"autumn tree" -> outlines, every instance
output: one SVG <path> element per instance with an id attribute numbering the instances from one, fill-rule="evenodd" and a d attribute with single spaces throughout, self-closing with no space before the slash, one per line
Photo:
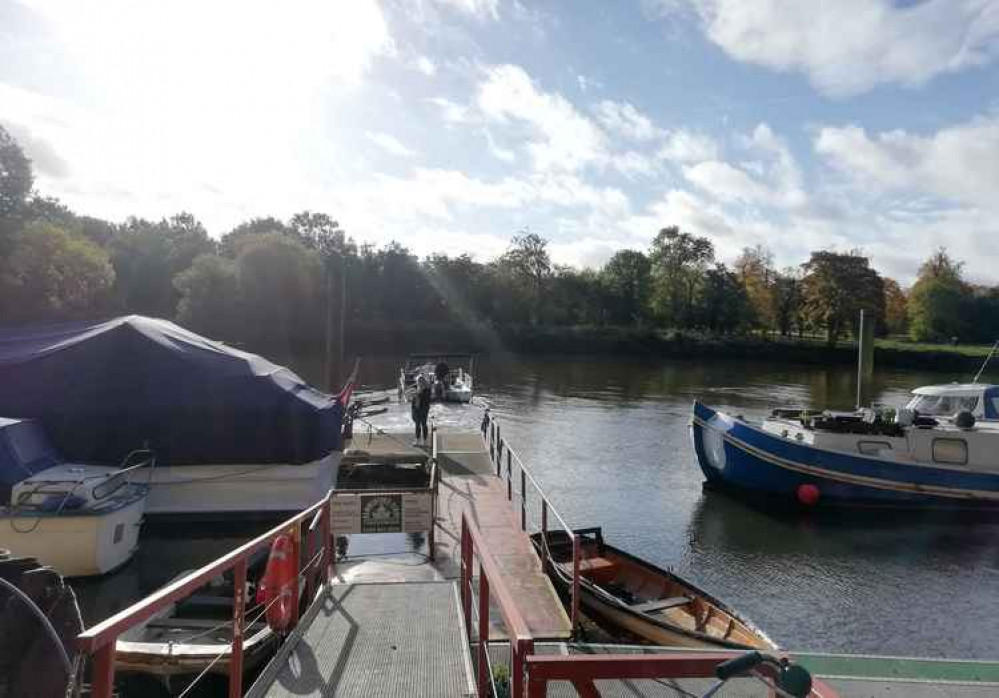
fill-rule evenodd
<path id="1" fill-rule="evenodd" d="M 825 331 L 827 344 L 833 347 L 843 333 L 854 326 L 861 309 L 873 313 L 876 320 L 884 317 L 884 297 L 883 282 L 879 274 L 869 266 L 869 259 L 856 252 L 840 253 L 829 251 L 813 252 L 809 261 L 802 265 L 805 273 L 802 283 L 803 314 L 811 326 Z"/>
<path id="2" fill-rule="evenodd" d="M 754 325 L 768 330 L 777 328 L 777 273 L 774 268 L 772 252 L 765 246 L 759 244 L 752 248 L 746 247 L 734 263 L 734 270 L 745 291 L 749 309 Z"/>
<path id="3" fill-rule="evenodd" d="M 887 277 L 883 279 L 884 290 L 885 323 L 887 332 L 891 334 L 903 334 L 908 332 L 908 310 L 907 306 L 908 300 L 905 293 L 896 280 Z"/>

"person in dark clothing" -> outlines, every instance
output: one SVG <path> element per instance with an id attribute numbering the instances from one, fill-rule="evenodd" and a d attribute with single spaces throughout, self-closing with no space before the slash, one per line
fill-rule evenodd
<path id="1" fill-rule="evenodd" d="M 411 402 L 411 415 L 415 425 L 415 437 L 414 446 L 426 445 L 428 437 L 428 420 L 431 398 L 431 391 L 424 376 L 420 375 L 417 379 L 416 389 Z"/>

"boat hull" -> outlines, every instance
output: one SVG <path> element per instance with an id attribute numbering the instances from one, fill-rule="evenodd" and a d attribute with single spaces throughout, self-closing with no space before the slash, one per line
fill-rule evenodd
<path id="1" fill-rule="evenodd" d="M 145 503 L 145 496 L 137 496 L 118 508 L 102 513 L 16 516 L 0 518 L 0 549 L 10 549 L 16 556 L 32 557 L 67 577 L 81 577 L 107 574 L 127 563 L 137 550 Z"/>
<path id="2" fill-rule="evenodd" d="M 273 517 L 305 509 L 323 497 L 335 485 L 341 453 L 333 452 L 320 460 L 301 465 L 220 465 L 158 466 L 149 473 L 150 490 L 147 513 L 151 518 L 224 518 Z"/>
<path id="3" fill-rule="evenodd" d="M 856 455 L 813 447 L 776 436 L 700 403 L 695 403 L 691 431 L 694 450 L 707 484 L 754 498 L 766 497 L 794 505 L 814 506 L 859 505 L 905 507 L 990 508 L 999 507 L 999 474 Z M 817 489 L 817 500 L 807 504 L 800 502 L 804 484 Z"/>

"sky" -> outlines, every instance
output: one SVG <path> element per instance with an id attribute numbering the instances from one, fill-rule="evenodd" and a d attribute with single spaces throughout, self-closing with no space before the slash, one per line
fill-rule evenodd
<path id="1" fill-rule="evenodd" d="M 402 243 L 417 253 L 470 254 L 483 261 L 502 253 L 519 230 L 547 237 L 555 262 L 598 267 L 620 248 L 646 249 L 658 230 L 671 224 L 713 240 L 719 260 L 731 263 L 745 246 L 766 244 L 780 267 L 802 263 L 814 249 L 861 250 L 884 275 L 910 284 L 922 260 L 941 244 L 965 263 L 968 276 L 979 283 L 999 284 L 999 0 L 666 0 L 530 2 L 521 0 L 328 0 L 275 3 L 250 0 L 105 0 L 0 0 L 0 120 L 33 159 L 39 193 L 57 197 L 76 211 L 119 221 L 132 214 L 152 219 L 190 210 L 216 237 L 247 218 L 309 210 L 329 212 L 357 241 Z"/>

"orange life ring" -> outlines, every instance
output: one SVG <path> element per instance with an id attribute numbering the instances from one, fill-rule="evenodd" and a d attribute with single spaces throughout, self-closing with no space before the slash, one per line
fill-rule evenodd
<path id="1" fill-rule="evenodd" d="M 293 551 L 292 539 L 289 535 L 284 534 L 276 537 L 272 544 L 264 574 L 259 586 L 258 601 L 266 606 L 266 616 L 269 627 L 276 632 L 283 632 L 290 626 L 294 609 L 293 592 L 297 574 Z"/>

